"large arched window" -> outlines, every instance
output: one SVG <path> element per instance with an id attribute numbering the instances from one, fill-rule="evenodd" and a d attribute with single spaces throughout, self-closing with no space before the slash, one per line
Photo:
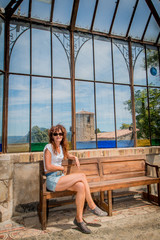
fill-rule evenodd
<path id="1" fill-rule="evenodd" d="M 10 27 L 9 58 L 9 72 L 5 77 L 4 60 L 4 23 L 2 19 L 0 22 L 0 39 L 2 43 L 0 46 L 1 57 L 0 68 L 0 112 L 1 116 L 0 125 L 0 151 L 2 151 L 3 87 L 8 94 L 8 113 L 8 134 L 7 139 L 8 143 L 7 152 L 43 151 L 44 146 L 48 141 L 48 130 L 51 126 L 60 123 L 66 127 L 68 140 L 71 143 L 72 130 L 76 130 L 76 138 L 72 139 L 78 149 L 121 147 L 133 147 L 135 142 L 133 129 L 137 131 L 138 146 L 159 145 L 159 98 L 160 100 L 159 91 L 160 84 L 159 77 L 159 53 L 156 47 L 131 43 L 131 45 L 126 41 L 77 32 L 74 33 L 74 48 L 71 44 L 70 39 L 70 32 L 66 29 L 59 29 L 55 27 L 41 25 L 43 24 L 22 23 L 16 20 L 11 22 Z M 133 98 L 135 102 L 135 118 L 133 117 L 134 109 Z M 129 50 L 130 46 L 132 51 L 132 56 L 129 57 Z M 4 77 L 9 80 L 9 85 L 6 81 L 4 86 Z M 130 71 L 133 65 L 133 79 Z M 72 121 L 76 123 L 76 126 L 72 126 Z M 136 130 L 135 127 L 135 120 L 136 118 Z"/>
<path id="2" fill-rule="evenodd" d="M 137 134 L 137 146 L 148 146 L 152 145 L 152 146 L 160 144 L 160 137 L 159 139 L 160 131 L 159 125 L 160 119 L 160 91 L 159 86 L 160 86 L 159 63 L 159 58 L 158 49 L 155 47 L 150 47 L 148 46 L 145 48 L 138 44 L 133 44 L 132 47 L 133 62 L 134 70 L 134 87 L 135 109 L 136 118 Z"/>
<path id="3" fill-rule="evenodd" d="M 62 123 L 65 126 L 68 132 L 68 138 L 71 142 L 71 90 L 70 67 L 70 37 L 68 32 L 53 31 L 55 29 L 41 27 L 34 25 L 30 29 L 27 24 L 20 24 L 15 22 L 10 25 L 10 64 L 9 87 L 8 120 L 8 152 L 39 151 L 43 150 L 44 146 L 48 141 L 48 130 L 52 124 Z"/>

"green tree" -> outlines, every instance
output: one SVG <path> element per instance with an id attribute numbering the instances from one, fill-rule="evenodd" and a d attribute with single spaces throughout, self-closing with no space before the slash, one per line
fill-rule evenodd
<path id="1" fill-rule="evenodd" d="M 34 126 L 33 128 L 32 126 L 31 135 L 32 140 L 31 138 L 32 143 L 38 143 L 36 142 L 40 143 L 44 142 L 48 142 L 48 130 L 44 128 L 41 128 L 41 130 L 38 126 Z"/>
<path id="2" fill-rule="evenodd" d="M 149 91 L 149 104 L 150 114 L 151 126 L 151 130 L 152 138 L 156 138 L 159 139 L 160 137 L 160 89 L 156 88 L 150 88 Z"/>
<path id="3" fill-rule="evenodd" d="M 160 89 L 152 88 L 150 88 L 149 91 L 149 103 L 150 117 L 151 129 L 150 129 L 149 128 L 149 115 L 148 108 L 147 95 L 147 91 L 146 89 L 140 90 L 135 91 L 135 102 L 136 122 L 136 126 L 139 130 L 137 133 L 138 138 L 141 139 L 145 138 L 149 139 L 150 135 L 150 131 L 151 130 L 152 137 L 155 138 L 159 138 L 160 134 Z M 123 103 L 128 107 L 129 112 L 130 111 L 132 110 L 131 105 L 131 100 L 129 100 Z"/>

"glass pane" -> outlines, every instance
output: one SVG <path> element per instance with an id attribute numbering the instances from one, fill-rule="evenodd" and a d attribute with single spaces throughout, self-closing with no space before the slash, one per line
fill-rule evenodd
<path id="1" fill-rule="evenodd" d="M 0 74 L 0 152 L 2 152 L 2 127 L 3 121 L 2 123 L 3 115 L 3 76 L 4 78 L 3 74 Z"/>
<path id="2" fill-rule="evenodd" d="M 10 50 L 10 72 L 23 73 L 29 74 L 30 72 L 30 33 L 28 25 L 26 25 L 19 23 L 15 23 L 10 26 Z"/>
<path id="3" fill-rule="evenodd" d="M 0 7 L 4 8 L 9 4 L 10 0 L 0 0 Z"/>
<path id="4" fill-rule="evenodd" d="M 113 50 L 114 68 L 114 81 L 117 83 L 129 83 L 129 57 L 128 48 L 128 44 L 118 41 L 114 41 L 113 44 Z"/>
<path id="5" fill-rule="evenodd" d="M 32 31 L 32 67 L 33 65 L 32 72 L 34 74 L 51 76 L 51 50 L 50 37 L 50 33 L 49 29 L 45 28 L 45 29 L 46 30 L 33 28 Z"/>
<path id="6" fill-rule="evenodd" d="M 50 20 L 51 6 L 51 2 L 53 1 L 49 0 L 32 0 L 32 8 L 31 17 L 34 18 L 48 21 Z"/>
<path id="7" fill-rule="evenodd" d="M 52 38 L 53 54 L 53 75 L 56 77 L 70 77 L 70 40 L 69 33 L 64 31 L 63 32 L 63 33 L 59 31 L 60 32 L 53 32 Z M 62 70 L 63 68 L 63 72 Z"/>
<path id="8" fill-rule="evenodd" d="M 128 86 L 115 85 L 115 91 L 116 109 L 116 118 L 117 136 L 117 147 L 121 148 L 122 147 L 133 147 L 134 145 L 133 133 L 132 128 L 133 130 L 132 118 L 131 99 L 130 87 Z"/>
<path id="9" fill-rule="evenodd" d="M 157 48 L 147 47 L 147 60 L 148 76 L 148 84 L 154 86 L 160 86 L 160 76 L 159 63 L 159 59 L 158 50 Z"/>
<path id="10" fill-rule="evenodd" d="M 75 38 L 75 76 L 78 79 L 93 80 L 93 54 L 92 45 L 92 41 L 89 36 L 81 35 L 77 35 L 76 33 Z"/>
<path id="11" fill-rule="evenodd" d="M 137 137 L 137 145 L 138 147 L 145 146 L 150 146 L 150 134 L 149 125 L 148 110 L 147 93 L 147 89 L 143 87 L 136 87 L 134 88 L 135 106 L 136 119 Z"/>
<path id="12" fill-rule="evenodd" d="M 131 36 L 133 38 L 137 39 L 141 39 L 148 19 L 150 13 L 150 9 L 148 7 L 147 2 L 146 4 L 145 0 L 141 0 L 140 2 L 139 0 L 137 7 L 133 20 L 130 31 L 129 32 L 129 36 Z"/>
<path id="13" fill-rule="evenodd" d="M 110 29 L 111 23 L 113 18 L 114 12 L 116 6 L 116 2 L 115 1 L 111 1 L 101 0 L 100 2 L 99 0 L 98 6 L 94 23 L 94 25 L 93 29 L 96 31 L 104 32 L 108 33 Z"/>
<path id="14" fill-rule="evenodd" d="M 33 77 L 35 78 L 32 78 L 32 120 L 31 137 L 31 151 L 35 151 L 37 150 L 39 151 L 44 149 L 40 149 L 40 145 L 44 146 L 40 143 L 48 143 L 48 129 L 50 128 L 51 124 L 51 79 L 49 78 L 39 78 Z M 39 143 L 41 144 L 35 144 L 35 143 Z"/>
<path id="15" fill-rule="evenodd" d="M 112 69 L 111 52 L 111 45 L 110 41 L 108 41 L 101 39 L 94 40 L 95 59 L 95 77 L 96 81 L 99 81 L 112 82 Z"/>
<path id="16" fill-rule="evenodd" d="M 56 0 L 54 4 L 53 21 L 53 22 L 60 23 L 65 25 L 69 25 L 70 23 L 72 10 L 73 4 L 73 0 Z"/>
<path id="17" fill-rule="evenodd" d="M 160 4 L 159 0 L 152 0 L 152 2 L 156 10 L 160 17 Z"/>
<path id="18" fill-rule="evenodd" d="M 3 19 L 0 18 L 0 69 L 3 70 L 4 70 L 4 45 L 5 47 L 4 40 L 4 25 L 5 27 Z"/>
<path id="19" fill-rule="evenodd" d="M 89 149 L 96 148 L 95 124 L 95 120 L 94 101 L 94 84 L 90 82 L 82 82 L 76 81 L 75 89 L 76 99 L 76 145 L 77 149 Z"/>
<path id="20" fill-rule="evenodd" d="M 9 95 L 8 116 L 8 152 L 22 152 L 29 151 L 29 112 L 30 106 L 29 102 L 30 88 L 30 78 L 26 76 L 22 76 L 10 75 L 9 82 Z"/>
<path id="21" fill-rule="evenodd" d="M 149 107 L 150 111 L 151 129 L 151 133 L 152 145 L 155 146 L 160 146 L 160 89 L 153 88 L 149 88 Z"/>
<path id="22" fill-rule="evenodd" d="M 77 17 L 76 22 L 76 27 L 84 28 L 86 29 L 90 29 L 93 16 L 96 0 L 80 0 L 79 6 L 78 9 Z"/>
<path id="23" fill-rule="evenodd" d="M 129 25 L 133 10 L 136 0 L 132 0 L 128 1 L 124 0 L 121 0 L 118 6 L 118 10 L 117 11 L 116 16 L 112 30 L 112 34 L 115 35 L 120 35 L 125 36 Z"/>
<path id="24" fill-rule="evenodd" d="M 134 84 L 137 85 L 144 85 L 148 84 L 146 82 L 146 74 L 145 57 L 145 52 L 144 47 L 137 44 L 133 44 L 132 47 L 132 57 L 134 73 Z"/>
<path id="25" fill-rule="evenodd" d="M 146 32 L 144 37 L 144 41 L 156 42 L 157 39 L 160 31 L 160 29 L 154 17 L 152 16 Z"/>
<path id="26" fill-rule="evenodd" d="M 72 120 L 71 113 L 71 84 L 70 80 L 57 79 L 53 79 L 53 124 L 56 125 L 59 123 L 63 125 L 64 125 L 67 131 L 67 136 L 71 149 L 71 118 Z"/>
<path id="27" fill-rule="evenodd" d="M 108 84 L 98 83 L 96 85 L 96 101 L 97 121 L 97 132 L 98 148 L 112 148 L 116 147 L 115 136 L 114 114 L 113 95 L 113 86 Z"/>
<path id="28" fill-rule="evenodd" d="M 27 17 L 28 15 L 29 4 L 29 0 L 23 0 L 22 2 L 14 14 L 20 16 L 18 15 L 23 16 Z"/>

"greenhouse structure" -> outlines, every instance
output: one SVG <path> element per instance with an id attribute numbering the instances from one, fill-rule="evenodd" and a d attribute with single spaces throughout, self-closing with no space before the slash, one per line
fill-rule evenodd
<path id="1" fill-rule="evenodd" d="M 48 141 L 48 129 L 53 125 L 61 124 L 66 128 L 70 151 L 80 157 L 104 155 L 143 153 L 150 156 L 150 160 L 158 159 L 160 152 L 160 0 L 117 0 L 113 1 L 105 0 L 0 0 L 0 171 L 0 184 L 4 194 L 0 194 L 0 211 L 6 219 L 13 215 L 18 205 L 38 201 L 38 164 L 43 157 L 43 150 Z M 22 190 L 21 181 L 27 184 L 29 178 L 31 182 L 31 189 L 25 188 L 25 197 L 19 194 Z M 20 179 L 20 173 L 23 174 L 23 180 Z M 36 182 L 37 185 L 33 186 L 32 181 Z"/>

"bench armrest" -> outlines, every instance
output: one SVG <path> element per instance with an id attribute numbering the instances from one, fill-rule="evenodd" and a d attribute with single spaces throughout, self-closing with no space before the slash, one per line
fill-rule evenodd
<path id="1" fill-rule="evenodd" d="M 46 176 L 44 175 L 42 175 L 43 180 L 46 180 Z"/>
<path id="2" fill-rule="evenodd" d="M 41 191 L 46 192 L 46 176 L 42 174 L 40 174 L 40 187 Z"/>
<path id="3" fill-rule="evenodd" d="M 147 161 L 146 163 L 146 167 L 150 166 L 148 167 L 154 167 L 156 169 L 156 173 L 157 177 L 160 177 L 159 171 L 160 167 L 160 166 L 148 163 Z"/>

